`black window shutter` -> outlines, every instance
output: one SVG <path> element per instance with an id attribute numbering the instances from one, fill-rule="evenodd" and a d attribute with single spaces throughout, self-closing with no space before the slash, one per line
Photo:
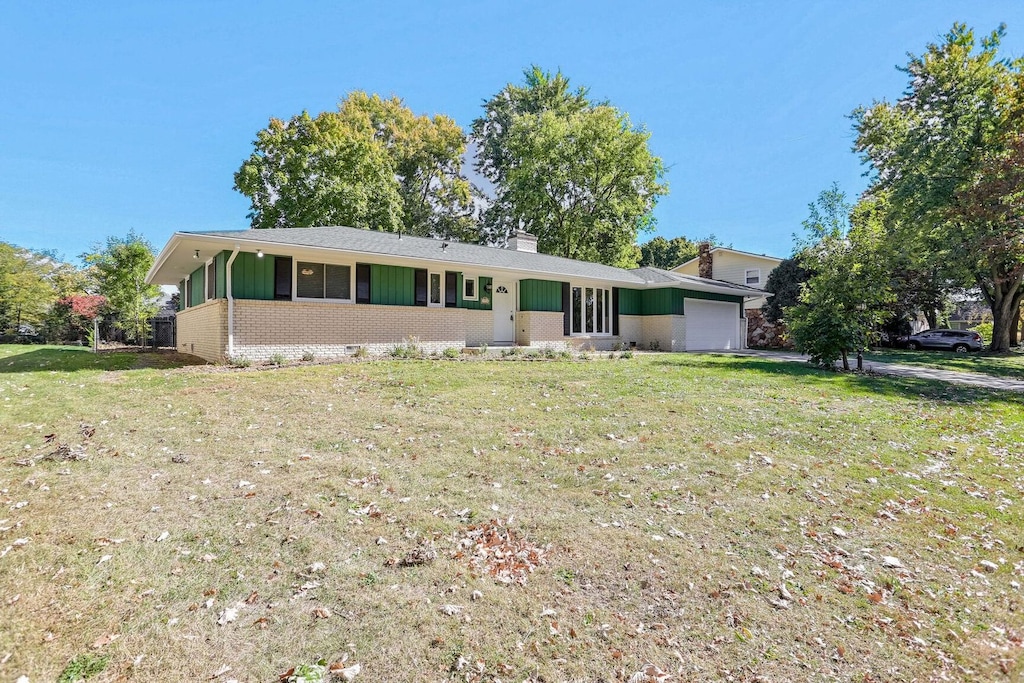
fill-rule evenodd
<path id="1" fill-rule="evenodd" d="M 415 306 L 427 306 L 427 271 L 424 269 L 415 269 Z"/>
<path id="2" fill-rule="evenodd" d="M 563 334 L 568 337 L 571 333 L 571 296 L 570 283 L 564 282 L 562 283 L 562 300 L 563 322 Z"/>
<path id="3" fill-rule="evenodd" d="M 274 270 L 275 275 L 274 299 L 279 300 L 291 300 L 292 296 L 292 261 L 291 257 L 275 257 Z"/>
<path id="4" fill-rule="evenodd" d="M 619 297 L 620 289 L 613 287 L 612 290 L 612 299 L 611 303 L 612 307 L 612 335 L 619 336 Z"/>
<path id="5" fill-rule="evenodd" d="M 371 269 L 369 264 L 362 264 L 356 263 L 356 302 L 367 304 L 371 303 Z"/>
<path id="6" fill-rule="evenodd" d="M 457 290 L 457 273 L 448 271 L 445 271 L 445 307 L 457 307 L 457 299 L 458 295 Z"/>

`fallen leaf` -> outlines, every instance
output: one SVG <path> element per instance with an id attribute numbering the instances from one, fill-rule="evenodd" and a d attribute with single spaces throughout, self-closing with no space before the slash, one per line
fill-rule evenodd
<path id="1" fill-rule="evenodd" d="M 106 646 L 120 638 L 120 634 L 108 634 L 103 636 L 102 636 L 95 641 L 91 646 L 95 649 L 101 648 Z"/>
<path id="2" fill-rule="evenodd" d="M 239 610 L 235 607 L 227 607 L 220 614 L 217 621 L 218 625 L 223 626 L 237 619 Z"/>

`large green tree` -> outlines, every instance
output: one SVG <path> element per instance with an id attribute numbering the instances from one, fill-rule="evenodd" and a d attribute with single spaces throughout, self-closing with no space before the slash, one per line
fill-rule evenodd
<path id="1" fill-rule="evenodd" d="M 705 241 L 712 246 L 720 246 L 722 242 L 713 234 L 712 234 L 704 238 L 693 240 L 681 236 L 669 239 L 659 236 L 639 245 L 641 253 L 640 266 L 651 266 L 669 270 L 698 256 L 698 245 Z"/>
<path id="2" fill-rule="evenodd" d="M 867 349 L 878 326 L 884 319 L 892 296 L 886 276 L 885 265 L 876 258 L 885 237 L 883 228 L 877 220 L 856 220 L 862 216 L 854 214 L 843 193 L 834 185 L 831 189 L 822 192 L 816 202 L 810 205 L 809 218 L 803 222 L 807 235 L 798 253 L 799 265 L 812 274 L 803 287 L 797 304 L 783 310 L 783 319 L 795 348 L 810 356 L 811 361 L 823 367 L 831 367 L 837 359 L 842 359 L 844 369 L 849 370 L 849 354 Z"/>
<path id="3" fill-rule="evenodd" d="M 875 173 L 870 195 L 886 194 L 891 215 L 888 228 L 896 233 L 895 241 L 915 250 L 915 262 L 925 261 L 939 281 L 958 286 L 976 285 L 994 313 L 992 351 L 1007 351 L 1011 344 L 1011 331 L 1024 294 L 1024 240 L 1021 223 L 1021 137 L 1024 133 L 1024 59 L 1002 58 L 997 54 L 1004 26 L 978 41 L 971 29 L 957 23 L 941 43 L 929 44 L 924 55 L 912 56 L 904 70 L 909 80 L 905 93 L 896 103 L 880 102 L 854 111 L 857 133 L 856 148 Z"/>
<path id="4" fill-rule="evenodd" d="M 465 149 L 465 136 L 452 119 L 445 116 L 417 116 L 396 97 L 386 99 L 356 90 L 341 101 L 337 111 L 324 112 L 312 118 L 306 111 L 286 121 L 271 118 L 268 127 L 258 132 L 253 152 L 235 175 L 235 188 L 251 200 L 250 220 L 253 228 L 305 227 L 319 225 L 343 225 L 387 231 L 403 230 L 412 234 L 459 239 L 476 239 L 472 186 L 461 175 L 461 159 Z"/>
<path id="5" fill-rule="evenodd" d="M 484 105 L 485 115 L 473 123 L 474 139 L 478 152 L 476 169 L 493 184 L 494 198 L 484 214 L 484 238 L 500 244 L 516 230 L 524 229 L 538 236 L 539 252 L 626 267 L 636 266 L 641 256 L 635 238 L 653 227 L 653 209 L 657 198 L 667 192 L 662 161 L 649 151 L 649 133 L 642 127 L 634 127 L 628 116 L 608 104 L 590 102 L 585 89 L 572 90 L 561 72 L 553 75 L 535 67 L 525 73 L 525 86 L 509 84 Z"/>
<path id="6" fill-rule="evenodd" d="M 156 301 L 159 295 L 159 286 L 146 284 L 145 278 L 154 261 L 153 249 L 147 240 L 131 230 L 124 238 L 114 236 L 108 237 L 105 244 L 95 246 L 93 252 L 82 255 L 83 261 L 92 268 L 101 294 L 106 297 L 108 308 L 117 314 L 115 326 L 124 332 L 128 341 L 140 345 L 145 344 L 149 329 L 149 321 L 158 312 Z"/>
<path id="7" fill-rule="evenodd" d="M 38 326 L 42 321 L 48 308 L 57 298 L 54 282 L 54 275 L 62 265 L 52 254 L 35 252 L 0 241 L 0 334 L 15 334 L 21 325 Z"/>

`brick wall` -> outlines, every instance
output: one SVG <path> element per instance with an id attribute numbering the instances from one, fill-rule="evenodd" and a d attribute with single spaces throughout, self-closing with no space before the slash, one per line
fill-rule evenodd
<path id="1" fill-rule="evenodd" d="M 465 319 L 465 346 L 480 346 L 484 344 L 491 344 L 494 336 L 494 315 L 493 311 L 487 310 L 470 310 L 468 309 L 464 311 Z"/>
<path id="2" fill-rule="evenodd" d="M 643 316 L 620 315 L 619 320 L 619 339 L 626 348 L 635 342 L 638 348 L 642 348 L 644 344 L 643 325 Z"/>
<path id="3" fill-rule="evenodd" d="M 563 333 L 563 314 L 559 312 L 521 311 L 517 314 L 516 325 L 516 344 L 530 346 L 548 345 L 552 346 L 564 344 L 566 339 Z"/>
<path id="4" fill-rule="evenodd" d="M 371 353 L 385 353 L 399 344 L 415 339 L 418 346 L 426 353 L 440 352 L 449 347 L 462 348 L 466 342 L 466 309 L 280 301 L 235 300 L 234 355 L 256 361 L 266 360 L 278 353 L 286 359 L 296 359 L 308 352 L 319 358 L 337 357 L 353 353 L 362 345 Z"/>
<path id="5" fill-rule="evenodd" d="M 643 316 L 642 323 L 644 345 L 650 348 L 651 341 L 656 341 L 658 349 L 662 351 L 685 351 L 685 317 L 676 315 L 659 315 L 655 316 Z"/>
<path id="6" fill-rule="evenodd" d="M 227 300 L 219 299 L 188 308 L 177 313 L 177 350 L 182 353 L 198 356 L 210 362 L 219 362 L 225 359 L 227 336 L 226 328 Z"/>

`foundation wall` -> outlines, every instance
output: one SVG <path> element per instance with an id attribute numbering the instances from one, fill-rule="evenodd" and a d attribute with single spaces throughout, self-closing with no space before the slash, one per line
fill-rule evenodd
<path id="1" fill-rule="evenodd" d="M 207 302 L 178 312 L 176 318 L 176 347 L 178 352 L 197 356 L 211 362 L 220 362 L 226 359 L 227 332 L 226 328 L 227 308 L 226 300 L 221 299 Z"/>

